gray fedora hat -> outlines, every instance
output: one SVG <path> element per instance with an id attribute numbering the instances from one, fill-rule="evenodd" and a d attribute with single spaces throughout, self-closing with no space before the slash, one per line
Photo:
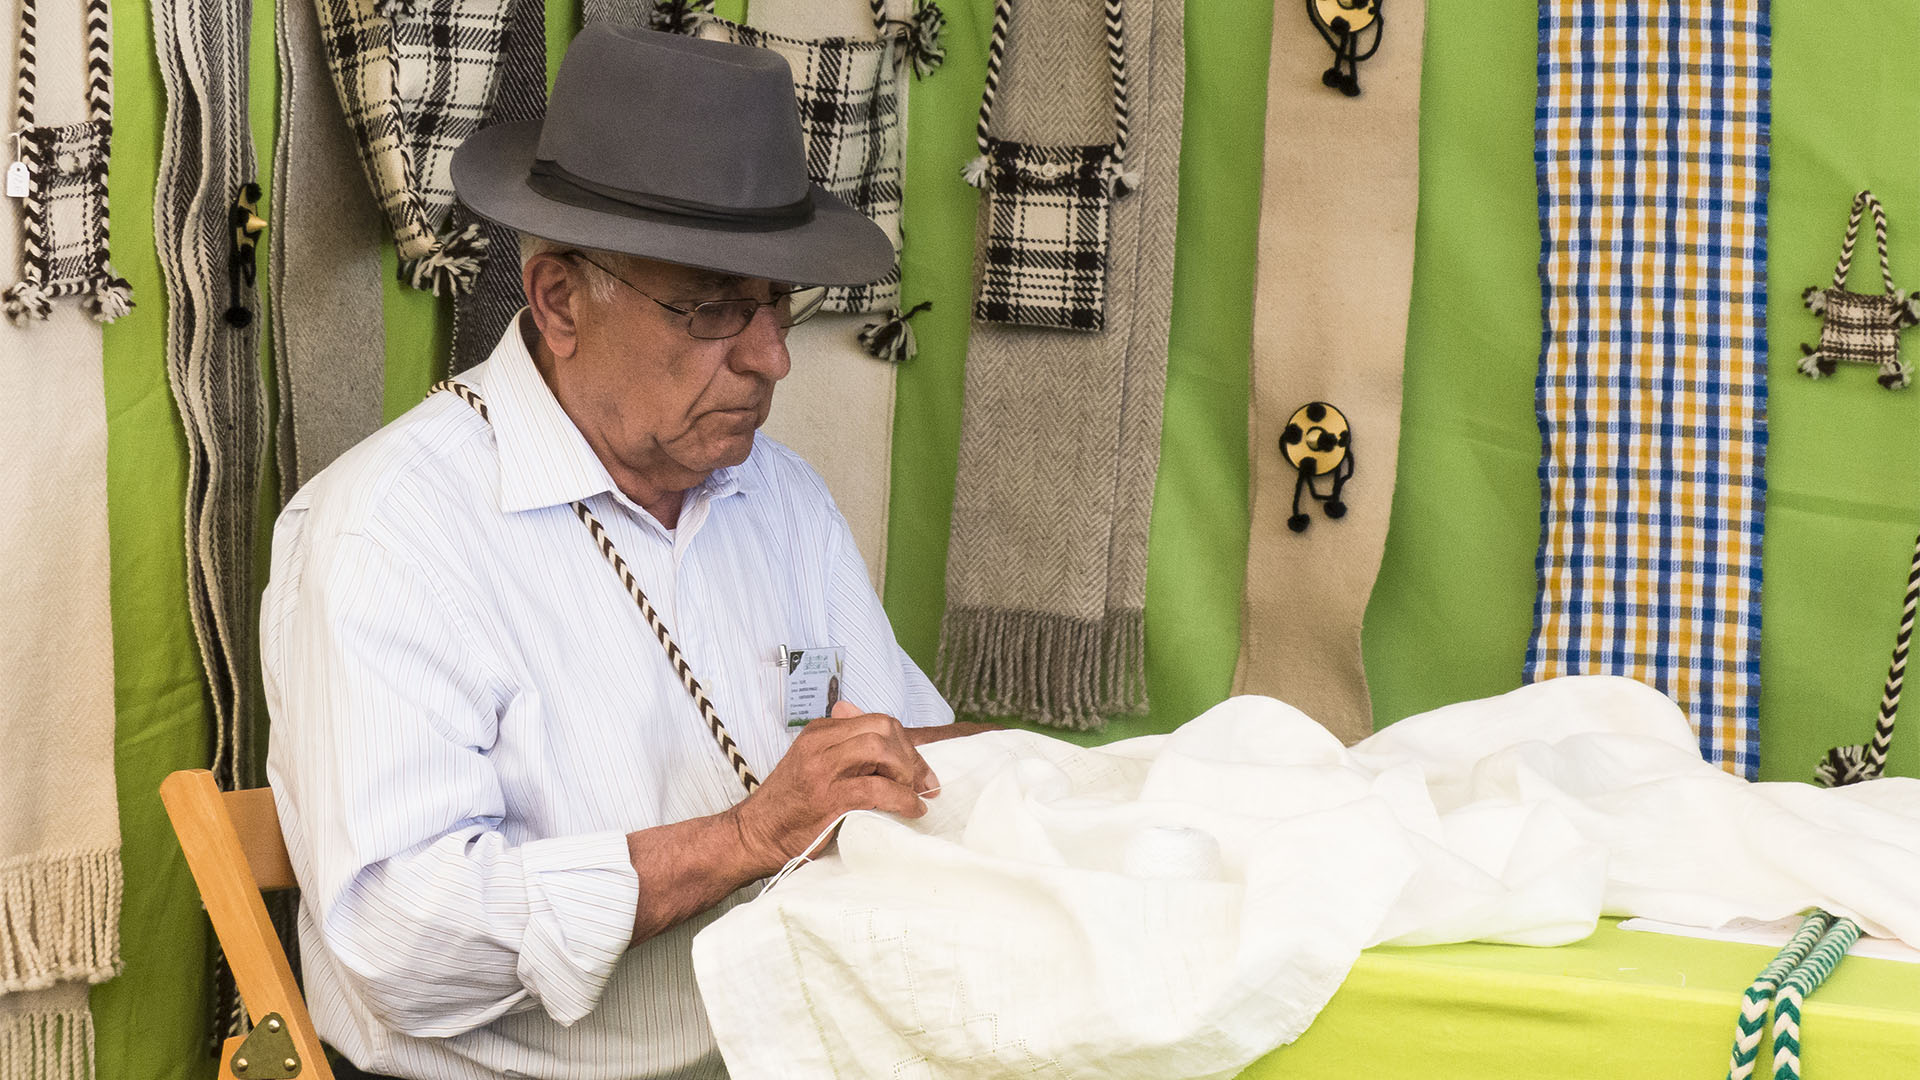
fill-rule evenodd
<path id="1" fill-rule="evenodd" d="M 475 133 L 455 152 L 450 169 L 456 193 L 475 213 L 520 232 L 564 243 L 745 276 L 809 285 L 858 285 L 884 277 L 893 266 L 894 252 L 884 230 L 861 213 L 810 181 L 790 68 L 770 50 L 596 23 L 577 35 L 560 66 L 544 119 L 495 125 Z"/>

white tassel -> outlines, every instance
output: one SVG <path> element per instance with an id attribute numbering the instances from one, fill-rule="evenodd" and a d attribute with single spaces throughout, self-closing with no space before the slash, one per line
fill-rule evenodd
<path id="1" fill-rule="evenodd" d="M 1822 369 L 1819 363 L 1821 357 L 1817 350 L 1806 352 L 1798 363 L 1797 368 L 1802 374 L 1810 378 L 1817 379 L 1826 377 L 1828 373 Z"/>
<path id="2" fill-rule="evenodd" d="M 480 224 L 474 221 L 459 232 L 437 238 L 428 254 L 407 264 L 403 269 L 411 286 L 440 297 L 443 288 L 455 296 L 470 292 L 483 266 L 489 240 L 482 234 Z"/>
<path id="3" fill-rule="evenodd" d="M 1882 374 L 1877 379 L 1884 388 L 1891 390 L 1900 390 L 1908 388 L 1911 383 L 1911 367 L 1907 363 L 1897 361 L 1890 365 L 1882 365 Z"/>
<path id="4" fill-rule="evenodd" d="M 982 154 L 969 161 L 963 168 L 962 175 L 966 183 L 977 188 L 986 188 L 990 163 L 987 155 Z"/>
<path id="5" fill-rule="evenodd" d="M 100 283 L 86 302 L 85 306 L 93 318 L 100 323 L 110 323 L 130 312 L 133 306 L 130 284 L 124 279 L 114 278 Z"/>
<path id="6" fill-rule="evenodd" d="M 1826 290 L 1816 286 L 1809 286 L 1803 293 L 1803 302 L 1809 311 L 1816 315 L 1823 315 L 1827 308 L 1828 298 Z"/>
<path id="7" fill-rule="evenodd" d="M 7 290 L 0 301 L 0 305 L 9 320 L 17 326 L 24 326 L 31 320 L 44 320 L 50 315 L 51 301 L 45 289 L 39 284 L 22 280 Z"/>
<path id="8" fill-rule="evenodd" d="M 1116 171 L 1113 178 L 1113 187 L 1115 197 L 1125 196 L 1137 190 L 1142 186 L 1144 178 L 1142 171 L 1136 170 Z"/>

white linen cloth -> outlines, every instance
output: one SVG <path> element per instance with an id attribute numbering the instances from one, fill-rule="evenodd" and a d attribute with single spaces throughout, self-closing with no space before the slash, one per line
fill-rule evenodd
<path id="1" fill-rule="evenodd" d="M 1709 924 L 1741 916 L 1773 918 L 1816 904 L 1859 919 L 1870 931 L 1920 943 L 1920 781 L 1889 779 L 1837 790 L 1746 782 L 1704 762 L 1684 715 L 1659 692 L 1622 677 L 1565 678 L 1400 721 L 1350 750 L 1301 712 L 1269 698 L 1235 697 L 1172 733 L 1084 749 L 1028 732 L 995 732 L 926 748 L 944 789 L 919 822 L 856 814 L 842 824 L 835 849 L 701 931 L 693 961 L 718 1041 L 734 1076 L 940 1078 L 989 1077 L 1229 1077 L 1307 1028 L 1365 946 L 1473 939 L 1550 946 L 1585 938 L 1603 912 Z"/>
<path id="2" fill-rule="evenodd" d="M 583 498 L 603 523 L 674 634 L 752 768 L 764 778 L 789 746 L 774 663 L 779 646 L 846 646 L 845 698 L 914 726 L 949 722 L 952 714 L 895 640 L 852 539 L 818 475 L 788 449 L 761 437 L 743 466 L 719 471 L 693 493 L 671 532 L 622 494 L 546 386 L 512 327 L 489 360 L 462 376 L 490 403 L 492 428 L 453 394 L 437 394 L 333 463 L 292 499 L 278 522 L 262 616 L 264 681 L 273 722 L 268 770 L 302 896 L 300 927 L 308 1001 L 322 1036 L 368 1070 L 439 1078 L 724 1076 L 691 976 L 690 939 L 717 911 L 628 949 L 640 881 L 628 859 L 626 832 L 723 811 L 744 793 L 628 595 L 566 504 Z"/>

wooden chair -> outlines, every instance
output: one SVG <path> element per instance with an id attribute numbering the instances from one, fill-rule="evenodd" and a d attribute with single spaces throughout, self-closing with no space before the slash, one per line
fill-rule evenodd
<path id="1" fill-rule="evenodd" d="M 229 1038 L 223 1048 L 218 1076 L 223 1080 L 271 1080 L 296 1075 L 305 1080 L 335 1080 L 295 978 L 260 894 L 297 886 L 269 787 L 222 793 L 207 770 L 183 770 L 170 774 L 161 784 L 160 795 L 255 1029 L 251 1035 Z"/>

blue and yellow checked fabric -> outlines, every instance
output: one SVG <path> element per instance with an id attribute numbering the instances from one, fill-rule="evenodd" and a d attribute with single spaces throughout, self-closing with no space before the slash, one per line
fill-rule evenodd
<path id="1" fill-rule="evenodd" d="M 1705 758 L 1748 778 L 1756 774 L 1762 513 L 1764 503 L 1766 238 L 1770 59 L 1768 0 L 1683 4 L 1628 0 L 1541 0 L 1536 146 L 1542 236 L 1543 352 L 1535 405 L 1543 438 L 1540 588 L 1526 664 L 1527 679 L 1606 672 L 1636 677 L 1670 694 L 1692 717 Z"/>

